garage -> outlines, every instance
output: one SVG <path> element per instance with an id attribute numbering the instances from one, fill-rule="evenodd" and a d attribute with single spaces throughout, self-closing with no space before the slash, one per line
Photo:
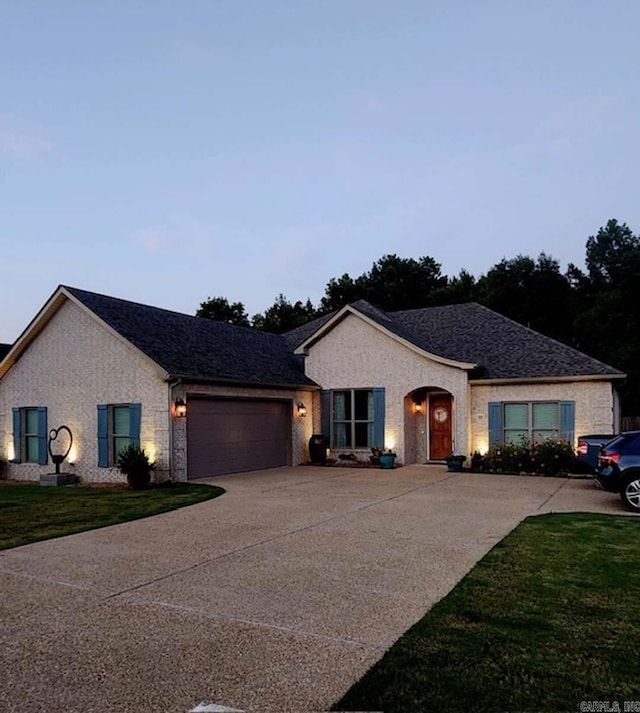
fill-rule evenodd
<path id="1" fill-rule="evenodd" d="M 187 456 L 189 480 L 233 473 L 291 465 L 291 432 L 292 406 L 290 401 L 262 399 L 249 399 L 197 398 L 190 396 L 189 401 L 189 413 L 187 421 Z"/>

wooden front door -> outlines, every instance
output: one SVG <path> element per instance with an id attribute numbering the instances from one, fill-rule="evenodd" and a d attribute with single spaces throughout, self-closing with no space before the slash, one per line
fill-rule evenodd
<path id="1" fill-rule="evenodd" d="M 452 453 L 452 405 L 451 396 L 447 394 L 441 395 L 432 395 L 429 399 L 429 460 L 440 460 L 444 459 Z"/>

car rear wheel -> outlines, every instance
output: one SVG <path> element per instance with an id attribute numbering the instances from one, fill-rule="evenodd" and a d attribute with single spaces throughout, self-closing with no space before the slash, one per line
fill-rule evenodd
<path id="1" fill-rule="evenodd" d="M 640 512 L 640 473 L 637 473 L 626 480 L 620 494 L 622 501 L 627 508 L 628 509 L 634 512 Z"/>

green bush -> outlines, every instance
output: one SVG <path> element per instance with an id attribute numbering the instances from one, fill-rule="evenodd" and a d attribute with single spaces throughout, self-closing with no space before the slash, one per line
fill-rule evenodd
<path id="1" fill-rule="evenodd" d="M 8 462 L 1 455 L 0 458 L 0 479 L 2 479 L 6 477 L 7 468 Z"/>
<path id="2" fill-rule="evenodd" d="M 518 442 L 493 446 L 485 458 L 487 469 L 502 472 L 521 473 L 519 472 L 538 473 L 545 475 L 554 475 L 571 470 L 576 458 L 571 445 L 567 440 L 554 437 L 532 442 L 524 436 Z"/>
<path id="3" fill-rule="evenodd" d="M 116 465 L 120 472 L 127 476 L 128 485 L 133 489 L 143 489 L 149 486 L 151 475 L 151 471 L 155 469 L 155 463 L 150 461 L 145 451 L 135 444 L 130 444 L 118 453 L 116 461 Z"/>

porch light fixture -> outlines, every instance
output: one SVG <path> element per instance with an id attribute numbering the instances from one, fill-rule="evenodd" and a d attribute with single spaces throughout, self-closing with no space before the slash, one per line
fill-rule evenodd
<path id="1" fill-rule="evenodd" d="M 421 414 L 423 410 L 422 407 L 422 403 L 420 402 L 414 402 L 414 413 L 417 414 Z"/>
<path id="2" fill-rule="evenodd" d="M 297 415 L 300 417 L 306 417 L 307 413 L 307 411 L 306 407 L 302 402 L 298 402 L 297 407 Z"/>
<path id="3" fill-rule="evenodd" d="M 186 404 L 182 398 L 177 398 L 174 403 L 174 414 L 176 418 L 182 418 L 186 417 L 187 413 L 187 408 Z"/>

